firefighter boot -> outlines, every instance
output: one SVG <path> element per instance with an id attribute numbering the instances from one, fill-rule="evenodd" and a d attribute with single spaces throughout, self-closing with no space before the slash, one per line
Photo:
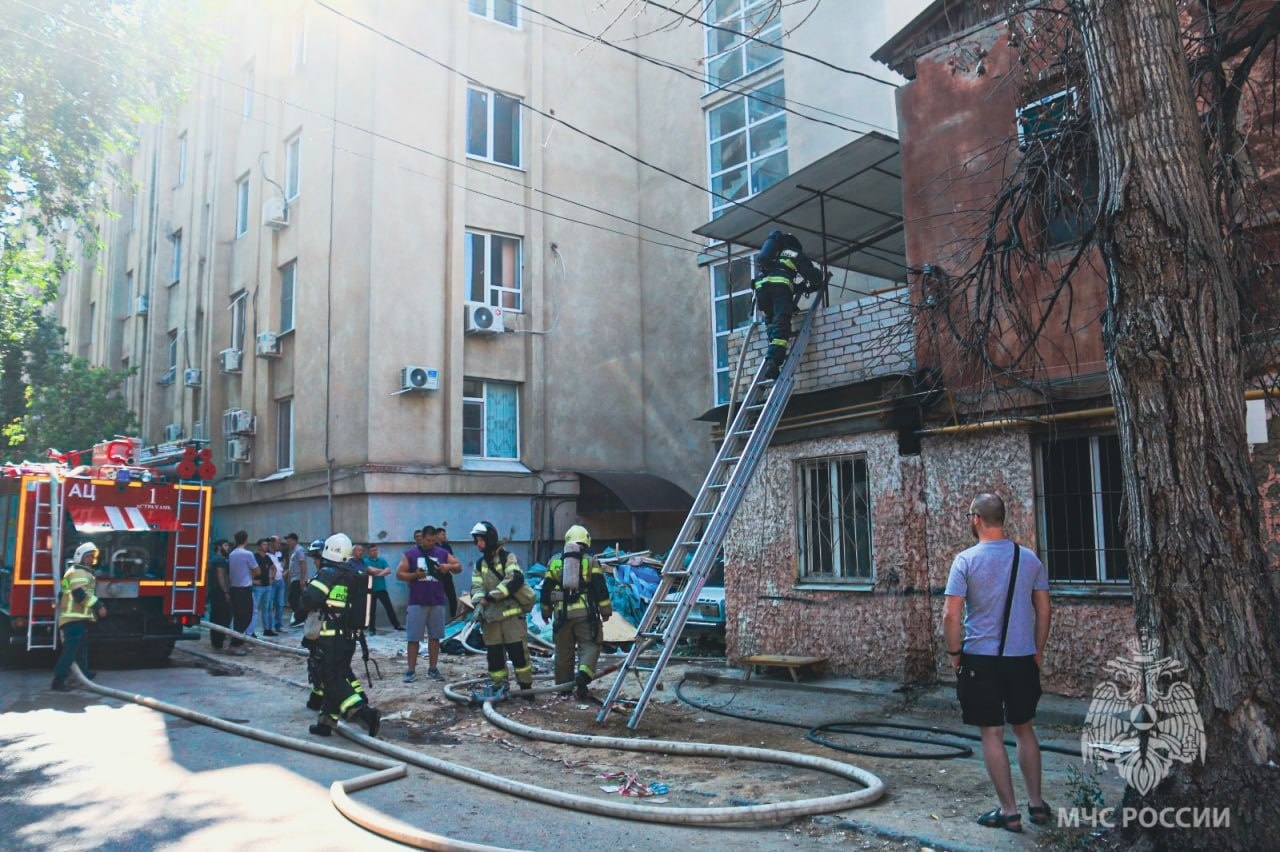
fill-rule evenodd
<path id="1" fill-rule="evenodd" d="M 536 696 L 532 694 L 533 683 L 519 683 L 519 687 L 522 693 L 520 697 L 529 703 L 534 703 L 536 699 Z"/>
<path id="2" fill-rule="evenodd" d="M 578 700 L 586 701 L 591 697 L 588 688 L 591 679 L 584 671 L 579 671 L 575 678 L 575 695 Z"/>
<path id="3" fill-rule="evenodd" d="M 354 717 L 366 726 L 370 737 L 376 737 L 380 728 L 381 716 L 381 712 L 375 708 L 365 705 L 357 711 Z"/>
<path id="4" fill-rule="evenodd" d="M 319 711 L 323 705 L 323 693 L 312 691 L 310 694 L 306 704 L 307 709 Z"/>
<path id="5" fill-rule="evenodd" d="M 336 720 L 324 714 L 320 714 L 316 723 L 309 726 L 309 734 L 325 737 L 331 736 L 332 729 L 336 724 Z"/>

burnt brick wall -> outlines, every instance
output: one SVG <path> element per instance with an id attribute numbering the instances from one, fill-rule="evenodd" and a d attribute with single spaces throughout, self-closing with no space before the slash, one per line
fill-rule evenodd
<path id="1" fill-rule="evenodd" d="M 813 321 L 810 340 L 798 372 L 795 393 L 803 393 L 851 383 L 892 373 L 912 372 L 915 367 L 913 331 L 908 289 L 903 287 L 819 310 Z M 768 346 L 763 324 L 747 342 L 748 350 L 744 367 L 744 378 L 753 375 Z M 729 340 L 729 364 L 735 367 L 747 330 L 733 332 Z M 798 313 L 793 319 L 793 329 L 798 329 L 803 316 Z"/>

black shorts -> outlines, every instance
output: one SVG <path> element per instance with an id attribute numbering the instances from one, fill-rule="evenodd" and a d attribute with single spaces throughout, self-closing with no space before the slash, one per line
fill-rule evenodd
<path id="1" fill-rule="evenodd" d="M 961 666 L 957 674 L 957 696 L 961 705 L 964 723 L 982 727 L 1025 724 L 1033 719 L 1042 692 L 1038 669 L 1033 656 L 1017 657 L 1000 657 L 966 654 L 961 656 Z"/>

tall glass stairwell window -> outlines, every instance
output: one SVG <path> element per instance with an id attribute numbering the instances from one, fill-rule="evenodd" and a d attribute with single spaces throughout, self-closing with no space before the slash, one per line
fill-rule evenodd
<path id="1" fill-rule="evenodd" d="M 748 325 L 751 321 L 752 303 L 752 263 L 750 255 L 744 252 L 741 257 L 711 265 L 713 308 L 713 322 L 715 393 L 715 404 L 728 403 L 730 386 L 735 365 L 729 360 L 729 337 L 734 330 Z"/>
<path id="2" fill-rule="evenodd" d="M 708 4 L 705 19 L 707 84 L 711 90 L 748 75 L 781 59 L 782 53 L 778 46 L 782 36 L 782 26 L 779 4 L 774 0 L 715 0 Z"/>
<path id="3" fill-rule="evenodd" d="M 745 95 L 738 96 L 707 110 L 712 216 L 717 215 L 732 205 L 764 190 L 788 174 L 786 113 L 783 109 L 785 98 L 784 80 L 779 78 Z"/>

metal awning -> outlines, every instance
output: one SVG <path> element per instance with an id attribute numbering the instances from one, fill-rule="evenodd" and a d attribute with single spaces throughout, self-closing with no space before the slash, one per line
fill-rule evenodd
<path id="1" fill-rule="evenodd" d="M 89 534 L 112 531 L 135 532 L 166 531 L 175 531 L 178 527 L 174 513 L 166 507 L 75 506 L 69 509 L 76 531 Z"/>
<path id="2" fill-rule="evenodd" d="M 901 182 L 900 142 L 884 134 L 873 131 L 798 171 L 693 231 L 697 235 L 739 246 L 759 249 L 770 230 L 777 228 L 795 234 L 814 263 L 850 270 L 895 281 L 905 281 L 906 259 Z"/>
<path id="3" fill-rule="evenodd" d="M 654 474 L 592 471 L 578 473 L 580 484 L 578 513 L 642 512 L 672 512 L 687 513 L 693 505 L 693 498 L 682 487 Z"/>

